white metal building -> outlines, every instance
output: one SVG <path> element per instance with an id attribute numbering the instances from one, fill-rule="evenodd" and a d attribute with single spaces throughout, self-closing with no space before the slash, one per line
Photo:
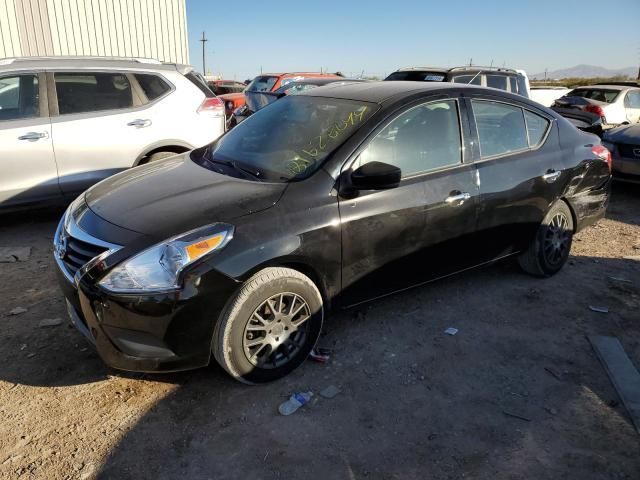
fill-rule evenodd
<path id="1" fill-rule="evenodd" d="M 189 63 L 185 0 L 0 0 L 0 58 L 23 56 L 57 56 L 61 55 L 80 56 L 88 55 L 96 56 L 143 57 L 178 63 Z"/>

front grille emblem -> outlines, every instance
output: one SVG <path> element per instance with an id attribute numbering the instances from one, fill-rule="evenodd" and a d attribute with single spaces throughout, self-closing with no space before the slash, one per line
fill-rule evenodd
<path id="1" fill-rule="evenodd" d="M 640 157 L 640 148 L 635 148 L 637 149 L 633 149 L 633 154 L 638 157 Z"/>
<path id="2" fill-rule="evenodd" d="M 58 259 L 63 260 L 66 255 L 67 251 L 67 244 L 68 240 L 66 236 L 62 235 L 61 235 L 58 242 L 56 243 L 55 248 L 55 253 L 58 258 Z"/>

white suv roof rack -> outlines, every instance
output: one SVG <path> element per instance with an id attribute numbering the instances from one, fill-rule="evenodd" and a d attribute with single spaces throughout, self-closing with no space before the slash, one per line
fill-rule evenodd
<path id="1" fill-rule="evenodd" d="M 160 65 L 164 63 L 154 58 L 134 57 L 101 56 L 27 56 L 23 57 L 12 57 L 0 59 L 0 65 L 8 65 L 16 62 L 46 60 L 94 60 L 131 61 L 143 64 L 151 64 Z"/>

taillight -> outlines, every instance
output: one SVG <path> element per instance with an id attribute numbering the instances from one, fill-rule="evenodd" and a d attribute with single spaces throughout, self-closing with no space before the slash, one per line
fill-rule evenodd
<path id="1" fill-rule="evenodd" d="M 584 107 L 584 111 L 598 115 L 600 117 L 605 117 L 605 113 L 601 106 L 597 105 L 590 104 Z"/>
<path id="2" fill-rule="evenodd" d="M 217 112 L 215 111 L 224 112 L 224 102 L 216 96 L 211 98 L 206 98 L 199 107 L 197 111 L 198 113 L 209 112 Z"/>
<path id="3" fill-rule="evenodd" d="M 612 154 L 608 149 L 601 145 L 596 145 L 592 147 L 592 153 L 596 155 L 603 160 L 607 162 L 610 174 L 612 169 Z"/>

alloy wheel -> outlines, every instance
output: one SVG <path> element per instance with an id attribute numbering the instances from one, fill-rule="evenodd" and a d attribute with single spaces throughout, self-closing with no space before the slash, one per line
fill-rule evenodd
<path id="1" fill-rule="evenodd" d="M 311 316 L 310 308 L 304 298 L 297 294 L 289 292 L 274 295 L 267 299 L 256 308 L 246 324 L 243 335 L 243 350 L 248 361 L 259 368 L 268 369 L 280 367 L 296 356 L 305 343 L 307 337 L 308 321 Z"/>
<path id="2" fill-rule="evenodd" d="M 543 245 L 545 258 L 550 265 L 555 266 L 562 262 L 570 246 L 571 233 L 568 220 L 564 213 L 556 213 L 548 225 L 545 233 Z"/>

